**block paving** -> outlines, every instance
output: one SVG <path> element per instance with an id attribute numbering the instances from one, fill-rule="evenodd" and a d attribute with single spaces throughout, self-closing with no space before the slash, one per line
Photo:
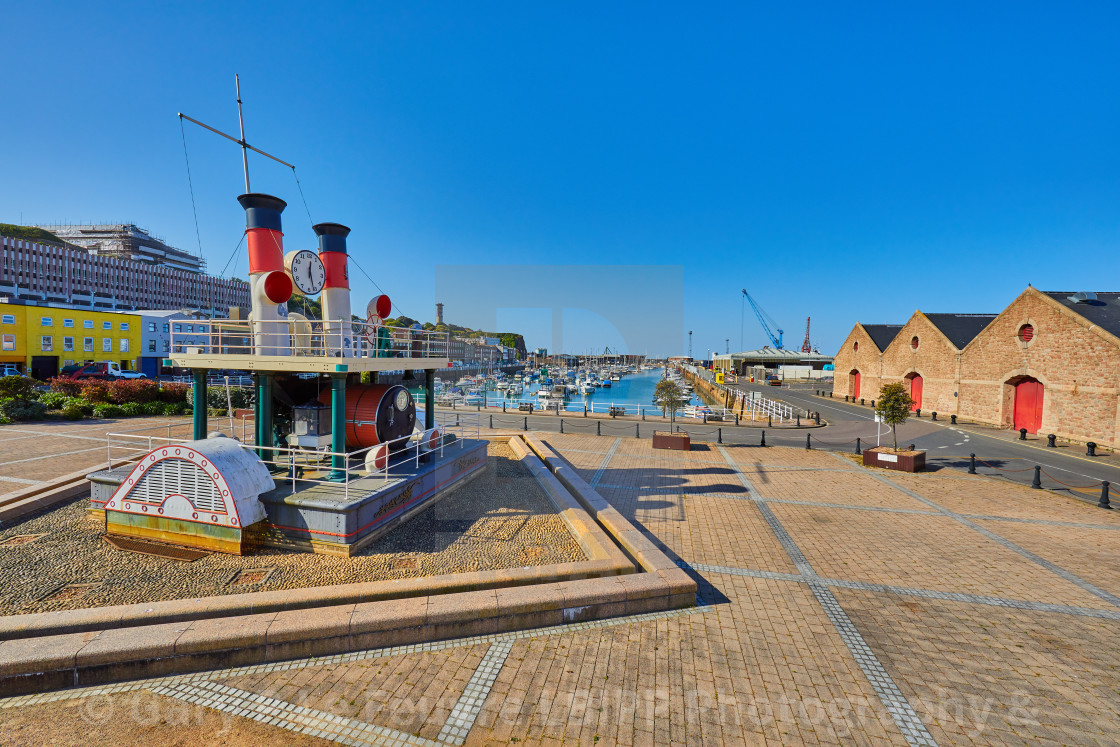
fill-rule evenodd
<path id="1" fill-rule="evenodd" d="M 462 639 L 0 700 L 0 744 L 29 743 L 39 733 L 81 734 L 84 727 L 145 730 L 134 703 L 145 697 L 149 713 L 189 707 L 228 744 L 257 744 L 264 728 L 272 744 L 764 744 L 1115 744 L 1120 714 L 1120 597 L 1117 551 L 1120 547 L 1120 513 L 994 479 L 936 472 L 911 476 L 867 470 L 836 454 L 798 449 L 701 445 L 692 452 L 653 451 L 650 441 L 608 436 L 543 434 L 604 497 L 701 583 L 696 608 Z"/>

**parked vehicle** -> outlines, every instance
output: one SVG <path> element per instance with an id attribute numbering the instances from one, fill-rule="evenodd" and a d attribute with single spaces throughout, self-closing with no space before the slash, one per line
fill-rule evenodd
<path id="1" fill-rule="evenodd" d="M 116 362 L 99 362 L 80 365 L 65 366 L 60 372 L 59 377 L 77 380 L 92 379 L 101 379 L 110 380 L 120 378 L 139 378 L 137 377 L 124 377 L 121 369 Z"/>
<path id="2" fill-rule="evenodd" d="M 144 379 L 148 378 L 144 373 L 131 370 L 121 370 L 118 374 L 120 378 L 129 379 Z"/>
<path id="3" fill-rule="evenodd" d="M 780 378 L 775 375 L 771 375 L 766 378 L 766 383 L 771 386 L 781 386 L 782 382 Z"/>

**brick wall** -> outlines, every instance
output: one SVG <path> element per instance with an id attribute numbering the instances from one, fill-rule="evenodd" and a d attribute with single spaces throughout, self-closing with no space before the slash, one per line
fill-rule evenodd
<path id="1" fill-rule="evenodd" d="M 924 314 L 918 311 L 906 323 L 882 355 L 882 383 L 902 382 L 910 392 L 915 373 L 923 378 L 921 408 L 923 412 L 935 412 L 946 415 L 958 414 L 958 369 L 960 362 L 959 351 Z M 918 347 L 914 349 L 912 340 L 918 337 Z"/>
<path id="2" fill-rule="evenodd" d="M 835 368 L 833 397 L 842 398 L 855 392 L 851 374 L 854 369 L 860 372 L 860 396 L 868 400 L 876 397 L 881 385 L 881 352 L 861 324 L 856 324 L 840 348 L 835 357 Z"/>
<path id="3" fill-rule="evenodd" d="M 961 356 L 960 415 L 971 420 L 1011 427 L 1014 413 L 1014 382 L 1024 377 L 1032 377 L 1043 383 L 1044 391 L 1041 433 L 1118 447 L 1118 402 L 1120 398 L 1120 341 L 1034 289 L 1029 288 L 965 348 Z M 1034 326 L 1034 338 L 1028 343 L 1021 342 L 1017 334 L 1024 323 Z"/>

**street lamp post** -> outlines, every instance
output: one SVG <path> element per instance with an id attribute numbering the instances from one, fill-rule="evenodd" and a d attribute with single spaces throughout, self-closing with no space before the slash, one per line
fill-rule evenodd
<path id="1" fill-rule="evenodd" d="M 691 362 L 692 356 L 692 338 L 693 332 L 691 329 L 688 333 L 689 337 L 688 357 Z"/>

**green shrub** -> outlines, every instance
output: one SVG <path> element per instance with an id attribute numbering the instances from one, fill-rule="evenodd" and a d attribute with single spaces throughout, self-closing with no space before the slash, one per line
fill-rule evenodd
<path id="1" fill-rule="evenodd" d="M 39 401 L 43 403 L 47 408 L 52 410 L 61 409 L 70 397 L 60 392 L 52 391 L 43 393 L 39 397 Z"/>
<path id="2" fill-rule="evenodd" d="M 22 376 L 14 376 L 8 376 L 0 377 L 0 398 L 12 398 L 28 400 L 34 399 L 36 394 L 36 385 L 33 379 Z"/>
<path id="3" fill-rule="evenodd" d="M 208 416 L 213 417 L 224 417 L 228 414 L 228 410 L 225 408 L 214 407 L 210 407 L 208 410 Z"/>
<path id="4" fill-rule="evenodd" d="M 191 389 L 190 385 L 183 383 L 165 383 L 161 385 L 159 396 L 160 400 L 167 403 L 186 402 Z"/>
<path id="5" fill-rule="evenodd" d="M 120 406 L 122 411 L 125 416 L 132 417 L 137 416 L 142 414 L 144 405 L 138 402 L 126 402 Z"/>
<path id="6" fill-rule="evenodd" d="M 229 399 L 227 403 L 227 395 L 224 385 L 208 386 L 207 395 L 207 404 L 209 408 L 219 408 L 228 409 L 231 404 L 234 409 L 252 409 L 255 397 L 251 387 L 230 387 Z"/>
<path id="7" fill-rule="evenodd" d="M 95 405 L 82 399 L 79 397 L 69 397 L 63 404 L 63 409 L 70 408 L 77 408 L 85 416 L 91 416 Z"/>
<path id="8" fill-rule="evenodd" d="M 155 401 L 153 402 L 148 402 L 141 405 L 141 410 L 144 415 L 151 416 L 158 416 L 164 414 L 165 403 Z"/>
<path id="9" fill-rule="evenodd" d="M 12 421 L 27 421 L 40 420 L 45 417 L 47 409 L 45 405 L 38 401 L 19 398 L 7 398 L 0 401 L 0 415 Z"/>
<path id="10" fill-rule="evenodd" d="M 73 403 L 66 403 L 61 409 L 62 417 L 67 420 L 80 420 L 85 417 L 85 413 L 80 405 Z"/>
<path id="11" fill-rule="evenodd" d="M 98 404 L 93 409 L 93 417 L 100 419 L 105 419 L 118 418 L 124 415 L 120 406 L 111 404 Z"/>

